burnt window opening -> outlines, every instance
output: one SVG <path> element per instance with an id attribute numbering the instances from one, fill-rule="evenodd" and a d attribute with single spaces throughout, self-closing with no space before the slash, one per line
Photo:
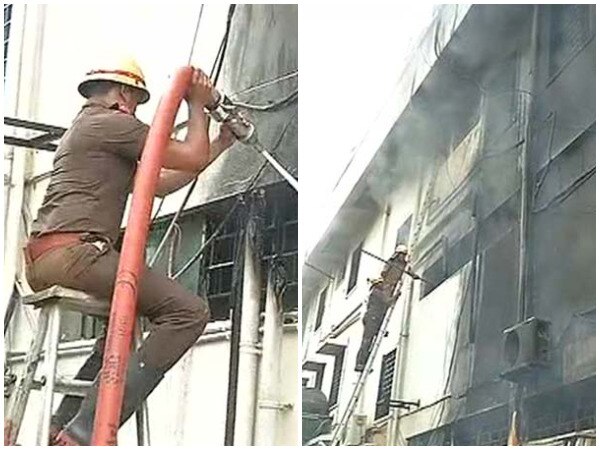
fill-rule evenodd
<path id="1" fill-rule="evenodd" d="M 326 288 L 320 293 L 317 308 L 317 312 L 314 329 L 317 330 L 319 329 L 322 323 L 322 322 L 325 306 L 327 295 L 327 288 Z"/>
<path id="2" fill-rule="evenodd" d="M 408 245 L 409 243 L 411 229 L 412 219 L 412 215 L 410 215 L 398 230 L 396 240 L 396 245 L 403 244 Z"/>
<path id="3" fill-rule="evenodd" d="M 447 273 L 445 261 L 443 256 L 440 256 L 437 260 L 426 269 L 423 274 L 423 278 L 427 280 L 427 283 L 422 283 L 421 298 L 425 297 L 434 290 L 447 279 Z"/>
<path id="4" fill-rule="evenodd" d="M 349 271 L 349 277 L 347 289 L 347 294 L 351 292 L 357 284 L 359 268 L 362 250 L 363 243 L 361 243 L 354 251 L 351 256 L 350 266 Z"/>
<path id="5" fill-rule="evenodd" d="M 298 270 L 298 230 L 297 197 L 273 196 L 267 203 L 266 215 L 265 220 L 263 270 L 263 306 L 266 293 L 269 265 L 274 256 L 285 266 L 287 281 L 286 287 L 283 297 L 283 305 L 284 311 L 290 311 L 297 310 L 298 304 L 298 280 L 297 276 Z"/>
<path id="6" fill-rule="evenodd" d="M 589 42 L 595 32 L 593 28 L 593 18 L 590 5 L 564 4 L 562 5 L 553 5 L 549 6 L 550 12 L 550 43 L 549 66 L 549 77 L 552 78 L 569 62 L 571 58 Z"/>
<path id="7" fill-rule="evenodd" d="M 11 25 L 12 19 L 12 4 L 5 4 L 4 7 L 4 83 L 6 82 L 6 78 L 8 57 L 8 53 L 10 32 Z"/>
<path id="8" fill-rule="evenodd" d="M 444 247 L 442 253 L 423 273 L 423 277 L 428 283 L 422 283 L 421 298 L 423 298 L 433 291 L 447 279 L 461 268 L 473 258 L 474 250 L 474 234 L 472 230 L 448 248 Z"/>
<path id="9" fill-rule="evenodd" d="M 393 383 L 396 359 L 396 348 L 394 350 L 384 355 L 382 359 L 378 390 L 375 413 L 375 420 L 387 416 L 390 408 L 389 406 Z"/>
<path id="10" fill-rule="evenodd" d="M 264 308 L 270 263 L 275 256 L 284 266 L 287 279 L 286 288 L 283 295 L 283 302 L 284 312 L 297 310 L 298 302 L 297 255 L 298 247 L 297 232 L 298 228 L 297 209 L 297 201 L 295 197 L 289 197 L 269 195 L 265 208 L 262 249 L 263 249 L 261 286 L 262 290 L 262 310 Z M 241 243 L 241 228 L 243 224 L 241 219 L 232 217 L 214 240 L 208 251 L 203 270 L 204 274 L 200 278 L 199 291 L 206 288 L 206 296 L 210 306 L 212 320 L 229 320 L 231 312 L 231 298 L 234 279 L 234 270 L 237 248 Z M 207 236 L 211 235 L 213 231 L 220 223 L 220 218 L 208 219 Z"/>

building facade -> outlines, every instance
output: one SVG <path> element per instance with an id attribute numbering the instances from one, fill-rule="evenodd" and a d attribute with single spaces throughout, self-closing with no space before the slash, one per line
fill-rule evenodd
<path id="1" fill-rule="evenodd" d="M 213 318 L 204 335 L 166 377 L 149 399 L 151 445 L 222 445 L 225 439 L 234 439 L 233 417 L 236 410 L 235 442 L 242 444 L 296 444 L 297 432 L 297 195 L 270 166 L 258 172 L 264 160 L 258 153 L 238 143 L 200 176 L 155 266 L 171 276 L 182 270 L 177 279 L 192 291 L 208 297 Z M 76 92 L 78 81 L 100 54 L 130 52 L 141 62 L 153 97 L 137 114 L 149 124 L 161 94 L 168 86 L 170 74 L 189 60 L 207 72 L 218 58 L 220 46 L 223 54 L 217 87 L 236 100 L 261 107 L 297 91 L 297 10 L 295 5 L 216 5 L 184 4 L 172 7 L 155 5 L 119 7 L 119 19 L 114 18 L 115 11 L 100 5 L 5 5 L 5 116 L 67 129 L 83 101 Z M 277 354 L 280 369 L 269 378 L 278 388 L 263 399 L 259 386 L 251 398 L 239 388 L 236 403 L 227 402 L 237 384 L 230 375 L 232 339 L 240 325 L 231 316 L 248 301 L 242 289 L 244 262 L 239 256 L 254 195 L 262 198 L 260 267 L 253 273 L 258 279 L 260 308 L 254 310 L 258 326 L 252 342 L 245 342 L 256 356 L 256 369 L 252 379 L 260 386 L 269 370 L 260 367 L 264 359 L 262 335 L 267 278 L 274 261 L 280 262 L 285 272 L 285 290 L 282 295 L 283 310 Z M 21 248 L 44 195 L 54 152 L 5 145 L 4 271 L 3 303 L 30 292 L 24 276 Z M 255 108 L 248 112 L 263 145 L 276 153 L 278 160 L 297 177 L 297 104 L 293 99 L 274 110 Z M 74 376 L 105 326 L 101 320 L 65 312 L 62 317 L 58 368 L 63 375 Z M 18 375 L 36 325 L 36 312 L 17 303 L 5 318 L 5 373 Z M 160 201 L 156 199 L 147 255 L 150 260 L 170 223 L 188 193 L 188 186 Z M 32 392 L 19 441 L 23 445 L 34 443 L 40 404 L 39 393 Z M 277 404 L 275 426 L 265 435 L 256 425 L 268 402 Z M 135 421 L 129 422 L 119 435 L 121 445 L 135 444 Z M 30 129 L 5 126 L 5 134 L 29 140 L 37 135 Z M 185 108 L 181 108 L 177 123 L 186 120 Z M 202 256 L 191 260 L 203 248 Z"/>
<path id="2" fill-rule="evenodd" d="M 303 269 L 303 385 L 320 390 L 327 396 L 334 429 L 350 400 L 359 375 L 353 368 L 363 329 L 361 319 L 370 279 L 377 278 L 384 265 L 361 250 L 389 259 L 397 243 L 408 244 L 412 268 L 427 281 L 407 279 L 344 435 L 343 442 L 397 445 L 506 445 L 516 410 L 520 442 L 589 442 L 595 427 L 595 5 L 445 5 L 438 8 L 377 122 L 372 125 L 338 184 L 331 203 L 335 215 L 319 242 L 310 250 Z"/>

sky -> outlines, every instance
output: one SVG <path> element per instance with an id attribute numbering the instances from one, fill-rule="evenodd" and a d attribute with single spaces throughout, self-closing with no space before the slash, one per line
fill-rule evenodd
<path id="1" fill-rule="evenodd" d="M 299 159 L 301 182 L 300 208 L 301 226 L 301 246 L 305 251 L 313 247 L 327 227 L 326 219 L 333 188 L 353 152 L 385 103 L 390 100 L 389 96 L 405 65 L 405 58 L 432 19 L 434 4 L 407 3 L 396 4 L 303 4 L 299 9 L 299 52 L 300 86 Z"/>

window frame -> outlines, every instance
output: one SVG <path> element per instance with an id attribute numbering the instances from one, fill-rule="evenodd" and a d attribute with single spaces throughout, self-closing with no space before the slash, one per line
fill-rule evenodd
<path id="1" fill-rule="evenodd" d="M 389 415 L 390 407 L 390 402 L 393 389 L 396 368 L 397 352 L 397 348 L 395 348 L 381 357 L 381 366 L 376 399 L 374 415 L 374 420 L 376 421 Z"/>
<path id="2" fill-rule="evenodd" d="M 317 310 L 315 318 L 314 329 L 315 331 L 319 330 L 322 325 L 323 318 L 324 314 L 328 291 L 328 285 L 322 290 L 320 291 L 317 306 Z"/>
<path id="3" fill-rule="evenodd" d="M 360 263 L 362 255 L 362 249 L 364 244 L 364 240 L 351 252 L 349 259 L 349 263 L 347 271 L 348 273 L 348 283 L 346 287 L 346 297 L 349 297 L 355 289 L 358 284 L 358 277 L 360 269 Z"/>

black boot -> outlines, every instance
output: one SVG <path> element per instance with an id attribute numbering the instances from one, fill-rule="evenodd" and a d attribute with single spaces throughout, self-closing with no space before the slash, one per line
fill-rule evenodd
<path id="1" fill-rule="evenodd" d="M 119 427 L 127 421 L 160 382 L 164 376 L 164 371 L 152 367 L 140 361 L 138 354 L 134 353 L 130 357 L 127 368 L 123 403 Z M 89 446 L 91 442 L 98 392 L 98 377 L 94 386 L 84 399 L 76 416 L 64 429 L 57 439 L 60 445 L 72 445 L 74 441 L 80 445 Z"/>

